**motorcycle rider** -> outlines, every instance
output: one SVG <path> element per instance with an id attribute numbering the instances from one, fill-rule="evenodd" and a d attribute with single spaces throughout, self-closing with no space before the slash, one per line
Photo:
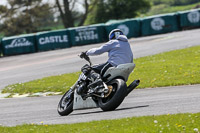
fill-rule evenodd
<path id="1" fill-rule="evenodd" d="M 109 57 L 107 62 L 99 65 L 93 66 L 92 68 L 87 65 L 83 66 L 81 70 L 82 72 L 93 80 L 93 83 L 89 85 L 94 87 L 98 85 L 99 87 L 103 87 L 103 83 L 101 77 L 106 71 L 109 67 L 116 67 L 121 64 L 132 63 L 133 63 L 133 54 L 129 43 L 127 38 L 120 29 L 113 29 L 109 34 L 109 41 L 100 47 L 98 48 L 93 48 L 85 52 L 82 52 L 80 56 L 81 58 L 89 56 L 99 55 L 103 53 L 108 52 L 108 57 Z"/>

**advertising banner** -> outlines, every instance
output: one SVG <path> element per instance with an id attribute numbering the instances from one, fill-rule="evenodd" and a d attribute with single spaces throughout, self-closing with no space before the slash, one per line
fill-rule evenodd
<path id="1" fill-rule="evenodd" d="M 141 20 L 142 24 L 142 36 L 144 36 L 158 34 L 170 32 L 177 31 L 179 30 L 178 15 L 173 13 L 174 14 L 167 14 L 159 15 L 155 16 L 147 17 Z"/>
<path id="2" fill-rule="evenodd" d="M 0 58 L 2 55 L 2 38 L 0 38 Z"/>
<path id="3" fill-rule="evenodd" d="M 83 45 L 87 44 L 98 43 L 106 41 L 106 37 L 105 26 L 104 24 L 96 24 L 98 25 L 85 26 L 74 28 L 70 28 L 68 29 L 70 33 L 70 37 L 72 45 L 73 46 Z"/>
<path id="4" fill-rule="evenodd" d="M 179 12 L 180 24 L 181 28 L 197 27 L 199 27 L 200 25 L 200 9 L 195 9 L 197 10 L 192 10 L 181 12 Z"/>
<path id="5" fill-rule="evenodd" d="M 139 37 L 140 35 L 141 28 L 140 25 L 140 20 L 138 19 L 127 19 L 127 20 L 111 21 L 107 22 L 106 25 L 107 36 L 109 35 L 110 31 L 112 31 L 114 29 L 118 29 L 122 30 L 122 31 L 128 38 L 135 37 Z"/>
<path id="6" fill-rule="evenodd" d="M 4 37 L 2 40 L 2 46 L 3 54 L 6 55 L 12 55 L 28 53 L 32 53 L 36 51 L 35 48 L 35 34 L 28 34 L 24 35 L 9 37 Z"/>
<path id="7" fill-rule="evenodd" d="M 36 38 L 37 46 L 37 50 L 40 51 L 44 51 L 56 49 L 62 48 L 66 48 L 71 46 L 69 39 L 69 34 L 68 30 L 64 29 L 66 30 L 58 30 L 54 31 L 44 32 L 37 33 Z"/>

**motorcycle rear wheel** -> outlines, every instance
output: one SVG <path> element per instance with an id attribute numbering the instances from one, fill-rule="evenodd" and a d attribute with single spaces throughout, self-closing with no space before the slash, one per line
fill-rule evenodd
<path id="1" fill-rule="evenodd" d="M 58 110 L 59 115 L 64 116 L 69 115 L 73 110 L 73 106 L 74 92 L 70 92 L 70 90 L 68 90 L 62 97 L 58 105 L 57 112 Z"/>
<path id="2" fill-rule="evenodd" d="M 127 86 L 124 80 L 120 79 L 115 79 L 113 80 L 109 83 L 106 85 L 110 85 L 114 88 L 113 89 L 110 95 L 106 98 L 99 98 L 98 100 L 98 104 L 100 108 L 104 111 L 111 111 L 116 109 L 123 101 L 126 95 L 127 91 Z"/>

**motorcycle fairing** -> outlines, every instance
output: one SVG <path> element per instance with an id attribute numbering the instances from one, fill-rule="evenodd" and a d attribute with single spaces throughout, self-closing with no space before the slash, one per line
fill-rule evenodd
<path id="1" fill-rule="evenodd" d="M 74 97 L 73 106 L 73 110 L 88 109 L 95 108 L 99 107 L 97 105 L 91 97 L 89 97 L 85 100 L 83 100 L 81 96 L 77 94 L 76 90 L 75 89 Z"/>
<path id="2" fill-rule="evenodd" d="M 116 67 L 111 67 L 107 70 L 103 76 L 103 78 L 107 78 L 107 81 L 109 81 L 115 78 L 116 77 L 120 77 L 118 76 L 122 77 L 125 81 L 127 81 L 130 74 L 133 70 L 135 68 L 135 64 L 133 63 L 126 63 L 128 64 L 123 64 L 119 65 Z"/>

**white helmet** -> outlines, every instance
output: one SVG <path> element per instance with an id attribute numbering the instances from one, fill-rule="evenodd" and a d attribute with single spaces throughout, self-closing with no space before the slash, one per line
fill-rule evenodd
<path id="1" fill-rule="evenodd" d="M 112 30 L 109 34 L 109 40 L 115 39 L 120 35 L 124 35 L 122 31 L 119 29 L 116 29 Z"/>

